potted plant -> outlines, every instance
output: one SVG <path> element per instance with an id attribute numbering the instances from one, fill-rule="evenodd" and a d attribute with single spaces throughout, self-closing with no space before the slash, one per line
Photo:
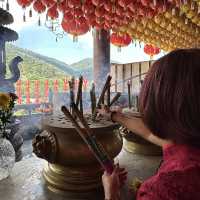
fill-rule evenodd
<path id="1" fill-rule="evenodd" d="M 8 131 L 6 127 L 7 127 L 8 123 L 10 123 L 11 118 L 13 114 L 13 110 L 15 103 L 16 98 L 17 100 L 17 96 L 15 94 L 11 93 L 0 93 L 0 180 L 1 180 L 8 177 L 14 165 L 15 161 L 15 151 L 12 145 L 8 139 L 9 132 Z"/>

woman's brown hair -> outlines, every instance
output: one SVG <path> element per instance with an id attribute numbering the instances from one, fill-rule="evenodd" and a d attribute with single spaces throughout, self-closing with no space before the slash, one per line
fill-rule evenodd
<path id="1" fill-rule="evenodd" d="M 154 134 L 161 138 L 173 140 L 174 142 L 194 145 L 200 147 L 200 49 L 180 49 L 171 52 L 155 62 L 150 69 L 142 85 L 140 96 L 140 110 L 145 124 Z"/>

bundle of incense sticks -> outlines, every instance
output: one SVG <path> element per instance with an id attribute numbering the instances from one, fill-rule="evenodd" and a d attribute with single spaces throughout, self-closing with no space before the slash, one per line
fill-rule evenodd
<path id="1" fill-rule="evenodd" d="M 93 115 L 96 109 L 96 98 L 95 89 L 95 85 L 96 84 L 92 83 L 92 87 L 90 91 L 91 104 L 91 108 L 92 114 Z"/>
<path id="2" fill-rule="evenodd" d="M 66 117 L 71 121 L 74 126 L 76 130 L 82 138 L 83 140 L 102 166 L 106 171 L 107 173 L 112 174 L 114 167 L 113 161 L 110 159 L 108 155 L 105 151 L 102 146 L 97 140 L 92 130 L 89 126 L 87 122 L 80 111 L 78 109 L 76 105 L 77 104 L 72 104 L 73 110 L 76 116 L 79 120 L 81 124 L 84 129 L 83 129 L 72 115 L 65 106 L 62 106 L 61 110 L 62 110 Z"/>
<path id="3" fill-rule="evenodd" d="M 93 109 L 92 118 L 93 122 L 96 118 L 97 114 L 97 109 L 101 107 L 101 104 L 104 104 L 104 102 L 106 91 L 107 93 L 107 106 L 109 107 L 113 105 L 119 98 L 121 95 L 121 93 L 119 92 L 115 95 L 111 101 L 110 100 L 110 93 L 111 81 L 112 77 L 109 75 L 107 78 L 101 93 L 97 104 L 97 106 L 95 102 L 95 106 L 93 105 L 92 108 L 93 106 L 92 111 Z M 91 95 L 94 96 L 94 94 Z M 92 93 L 94 92 L 93 90 Z M 91 103 L 93 104 L 93 102 Z M 96 96 L 95 97 L 96 99 Z"/>

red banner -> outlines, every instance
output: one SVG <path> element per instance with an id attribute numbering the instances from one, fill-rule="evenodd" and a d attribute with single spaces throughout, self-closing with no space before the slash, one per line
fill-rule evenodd
<path id="1" fill-rule="evenodd" d="M 26 82 L 25 89 L 26 95 L 25 93 L 26 97 L 26 104 L 30 104 L 31 103 L 30 98 L 30 82 L 28 79 Z"/>
<path id="2" fill-rule="evenodd" d="M 39 80 L 35 80 L 35 89 L 34 87 L 35 91 L 34 89 L 35 95 L 35 103 L 38 104 L 40 103 L 40 84 Z"/>
<path id="3" fill-rule="evenodd" d="M 17 102 L 18 104 L 22 104 L 22 81 L 20 80 L 18 80 L 16 84 L 16 94 L 18 97 Z"/>
<path id="4" fill-rule="evenodd" d="M 54 80 L 53 85 L 53 89 L 54 93 L 58 94 L 56 93 L 58 93 L 59 83 L 58 85 L 58 80 Z"/>
<path id="5" fill-rule="evenodd" d="M 63 90 L 65 93 L 68 89 L 68 81 L 69 80 L 65 79 L 63 81 Z"/>

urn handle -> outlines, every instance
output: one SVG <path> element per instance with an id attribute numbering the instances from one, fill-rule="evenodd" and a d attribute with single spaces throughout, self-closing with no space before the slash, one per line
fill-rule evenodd
<path id="1" fill-rule="evenodd" d="M 32 143 L 33 147 L 33 152 L 40 158 L 42 158 L 46 160 L 51 163 L 55 163 L 56 162 L 57 152 L 57 144 L 56 139 L 54 135 L 55 134 L 50 133 L 46 131 L 43 131 L 43 132 L 35 136 Z"/>

